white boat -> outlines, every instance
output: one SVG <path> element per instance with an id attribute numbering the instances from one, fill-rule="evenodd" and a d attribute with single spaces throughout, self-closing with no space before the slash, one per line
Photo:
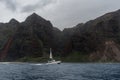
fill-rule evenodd
<path id="1" fill-rule="evenodd" d="M 49 59 L 47 64 L 60 64 L 62 62 L 60 61 L 55 61 L 55 59 L 53 59 L 51 47 L 50 50 L 50 58 L 49 56 L 50 60 Z"/>

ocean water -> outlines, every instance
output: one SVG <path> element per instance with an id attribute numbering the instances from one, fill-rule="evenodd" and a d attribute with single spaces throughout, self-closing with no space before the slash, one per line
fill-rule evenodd
<path id="1" fill-rule="evenodd" d="M 120 64 L 118 63 L 112 63 L 114 64 L 110 63 L 69 63 L 55 64 L 45 65 L 47 64 L 42 64 L 26 63 L 0 63 L 0 80 L 120 80 Z"/>

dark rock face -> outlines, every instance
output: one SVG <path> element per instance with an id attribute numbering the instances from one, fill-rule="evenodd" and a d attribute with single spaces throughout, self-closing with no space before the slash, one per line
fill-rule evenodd
<path id="1" fill-rule="evenodd" d="M 52 48 L 53 44 L 52 46 L 53 42 L 52 43 L 53 39 L 53 29 L 52 24 L 48 21 L 42 18 L 36 14 L 35 13 L 31 15 L 25 20 L 26 21 L 22 23 L 18 26 L 16 31 L 12 38 L 12 40 L 11 45 L 7 53 L 6 59 L 10 61 L 11 60 L 15 60 L 26 56 L 33 57 L 42 57 L 43 55 L 43 53 L 47 52 L 49 48 Z M 14 24 L 16 23 L 15 20 L 11 20 L 13 21 L 9 21 L 11 22 L 9 23 L 14 22 Z"/>
<path id="2" fill-rule="evenodd" d="M 54 55 L 58 56 L 62 56 L 61 55 L 63 48 L 63 44 L 62 40 L 63 42 L 62 35 L 62 31 L 58 30 L 60 29 L 54 27 L 53 30 L 53 53 L 56 53 Z"/>
<path id="3" fill-rule="evenodd" d="M 9 23 L 0 23 L 0 58 L 1 60 L 5 58 L 8 52 L 9 48 L 10 47 L 13 35 L 15 34 L 18 26 L 19 26 L 19 22 L 17 20 L 13 19 L 11 19 Z M 8 42 L 9 42 L 9 43 L 8 44 Z"/>
<path id="4" fill-rule="evenodd" d="M 72 40 L 74 35 L 77 35 L 78 32 L 78 34 L 82 32 L 82 28 L 84 24 L 82 23 L 81 23 L 76 26 L 72 28 L 65 28 L 62 32 L 62 42 L 63 52 L 63 56 L 67 56 L 71 51 L 72 53 L 73 48 L 73 44 Z M 67 53 L 67 54 L 66 55 L 66 53 Z"/>
<path id="5" fill-rule="evenodd" d="M 36 36 L 37 37 L 41 40 L 42 40 L 44 46 L 49 48 L 52 47 L 53 32 L 53 27 L 51 23 L 49 22 L 51 21 L 48 21 L 37 15 L 37 14 L 34 13 L 26 19 L 24 23 L 24 26 L 29 27 L 27 28 L 31 27 L 31 31 L 33 31 L 30 33 L 34 33 Z"/>
<path id="6" fill-rule="evenodd" d="M 120 44 L 120 16 L 120 10 L 114 12 L 108 13 L 100 17 L 95 19 L 95 20 L 88 21 L 88 22 L 79 26 L 80 25 L 77 25 L 77 29 L 75 31 L 75 27 L 63 31 L 65 39 L 62 40 L 68 40 L 64 43 L 68 42 L 68 44 L 66 44 L 64 49 L 68 50 L 65 52 L 77 52 L 75 51 L 79 52 L 83 52 L 84 54 L 93 55 L 92 53 L 95 52 L 96 54 L 94 54 L 94 57 L 97 57 L 95 56 L 97 53 L 96 52 L 100 52 L 98 53 L 99 55 L 104 52 L 101 51 L 104 51 L 105 47 L 106 47 L 105 42 L 110 41 L 116 42 L 114 43 L 116 44 Z M 120 53 L 116 53 L 114 52 L 116 51 L 112 51 L 115 53 L 111 53 L 114 54 L 120 54 Z M 109 50 L 107 50 L 106 54 L 109 54 Z M 117 46 L 115 47 L 119 50 L 120 48 Z M 111 59 L 116 61 L 116 59 L 115 58 Z M 117 61 L 119 60 L 117 57 Z M 112 49 L 114 50 L 116 48 Z M 117 52 L 119 52 L 118 50 Z M 103 57 L 102 55 L 101 57 Z M 108 57 L 107 55 L 106 57 Z"/>
<path id="7" fill-rule="evenodd" d="M 0 38 L 1 55 L 0 56 L 2 60 L 16 60 L 20 58 L 28 56 L 31 57 L 42 57 L 49 53 L 49 48 L 52 48 L 54 56 L 62 56 L 64 57 L 75 52 L 80 52 L 80 53 L 89 55 L 90 61 L 94 61 L 98 60 L 103 61 L 111 60 L 114 61 L 120 61 L 119 54 L 120 56 L 120 49 L 119 44 L 120 46 L 120 10 L 117 11 L 109 13 L 106 14 L 93 20 L 91 20 L 83 24 L 84 23 L 81 23 L 76 26 L 72 28 L 66 28 L 62 31 L 52 26 L 51 22 L 47 20 L 46 20 L 35 13 L 34 13 L 27 18 L 24 22 L 20 23 L 14 19 L 10 20 L 10 22 L 8 23 L 0 23 L 0 34 L 2 38 Z M 5 35 L 5 36 L 2 35 L 6 34 Z M 4 43 L 4 44 L 2 43 L 3 41 Z M 4 29 L 3 27 L 4 25 Z M 9 31 L 9 35 L 8 33 Z"/>

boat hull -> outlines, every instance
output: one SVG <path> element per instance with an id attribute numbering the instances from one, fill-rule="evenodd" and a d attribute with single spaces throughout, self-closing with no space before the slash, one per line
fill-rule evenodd
<path id="1" fill-rule="evenodd" d="M 49 62 L 45 64 L 60 64 L 62 62 L 60 61 L 55 61 L 53 62 Z"/>

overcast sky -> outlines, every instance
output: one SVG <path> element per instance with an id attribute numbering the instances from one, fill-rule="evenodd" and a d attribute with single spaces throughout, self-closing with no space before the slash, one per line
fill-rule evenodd
<path id="1" fill-rule="evenodd" d="M 94 19 L 108 12 L 114 11 L 120 9 L 120 0 L 0 0 L 0 22 L 7 22 L 12 18 L 14 18 L 20 22 L 25 20 L 25 18 L 34 12 L 41 16 L 42 17 L 48 20 L 50 20 L 53 25 L 54 26 L 62 30 L 64 28 L 72 27 L 78 24 L 79 23 L 83 23 L 89 20 Z"/>

